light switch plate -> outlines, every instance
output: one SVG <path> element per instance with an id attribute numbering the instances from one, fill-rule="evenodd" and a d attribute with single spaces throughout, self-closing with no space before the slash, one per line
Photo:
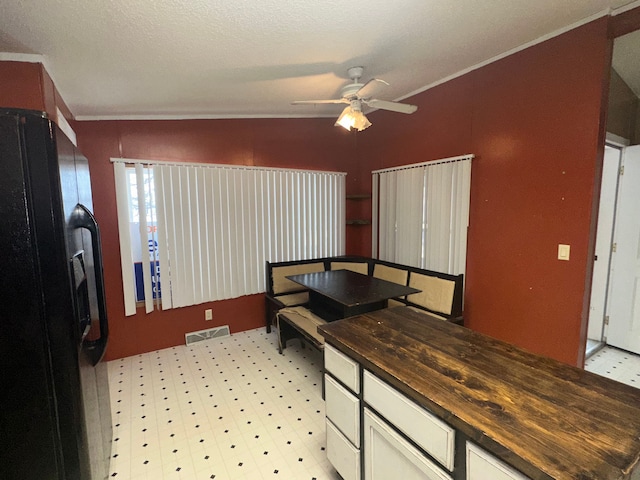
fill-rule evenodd
<path id="1" fill-rule="evenodd" d="M 560 260 L 564 260 L 568 261 L 570 257 L 570 245 L 560 244 L 558 246 L 558 259 Z"/>

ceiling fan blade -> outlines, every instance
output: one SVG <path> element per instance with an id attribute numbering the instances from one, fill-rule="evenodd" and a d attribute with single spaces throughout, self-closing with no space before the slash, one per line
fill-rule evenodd
<path id="1" fill-rule="evenodd" d="M 369 98 L 379 85 L 380 82 L 388 87 L 389 83 L 381 79 L 376 78 L 372 78 L 363 85 L 356 93 L 357 96 L 361 98 Z"/>
<path id="2" fill-rule="evenodd" d="M 375 99 L 371 99 L 369 100 L 363 100 L 364 103 L 371 107 L 378 109 L 386 110 L 401 113 L 410 114 L 416 111 L 418 107 L 414 105 L 400 103 Z"/>
<path id="3" fill-rule="evenodd" d="M 349 103 L 349 101 L 345 99 L 332 99 L 328 100 L 317 100 L 299 101 L 295 101 L 291 102 L 292 105 L 296 105 L 319 104 L 336 104 Z"/>

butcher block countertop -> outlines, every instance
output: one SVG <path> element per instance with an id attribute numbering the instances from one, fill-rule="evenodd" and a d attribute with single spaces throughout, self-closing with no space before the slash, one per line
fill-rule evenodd
<path id="1" fill-rule="evenodd" d="M 318 328 L 326 341 L 396 388 L 418 404 L 433 412 L 476 443 L 533 479 L 640 479 L 640 390 L 547 358 L 532 354 L 515 346 L 403 307 L 397 307 L 329 323 Z"/>

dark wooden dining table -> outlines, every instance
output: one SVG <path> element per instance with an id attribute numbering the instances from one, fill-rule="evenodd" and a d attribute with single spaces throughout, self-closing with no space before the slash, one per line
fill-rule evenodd
<path id="1" fill-rule="evenodd" d="M 420 292 L 420 290 L 348 270 L 333 270 L 327 271 L 287 276 L 287 278 L 309 289 L 309 309 L 315 314 L 328 321 L 332 321 L 386 308 L 389 299 Z"/>

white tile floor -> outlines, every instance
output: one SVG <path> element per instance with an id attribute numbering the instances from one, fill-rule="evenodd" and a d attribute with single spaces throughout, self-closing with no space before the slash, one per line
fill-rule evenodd
<path id="1" fill-rule="evenodd" d="M 325 444 L 324 403 L 321 397 L 322 354 L 312 349 L 301 349 L 298 342 L 291 341 L 283 356 L 278 354 L 275 333 L 268 334 L 261 328 L 220 339 L 205 341 L 188 347 L 182 346 L 108 362 L 114 427 L 114 440 L 110 476 L 116 480 L 283 479 L 339 479 L 326 457 Z"/>
<path id="2" fill-rule="evenodd" d="M 340 479 L 326 458 L 325 445 L 324 404 L 321 398 L 321 377 L 322 355 L 311 348 L 301 349 L 298 342 L 291 341 L 283 356 L 278 354 L 276 335 L 260 328 L 221 339 L 205 341 L 189 347 L 182 346 L 108 362 L 114 426 L 114 440 L 110 476 L 116 480 L 181 480 Z M 585 370 L 640 388 L 640 356 L 606 346 L 586 361 Z"/>
<path id="3" fill-rule="evenodd" d="M 606 346 L 590 357 L 585 363 L 585 370 L 592 372 L 597 374 L 640 389 L 640 356 L 612 347 Z"/>

